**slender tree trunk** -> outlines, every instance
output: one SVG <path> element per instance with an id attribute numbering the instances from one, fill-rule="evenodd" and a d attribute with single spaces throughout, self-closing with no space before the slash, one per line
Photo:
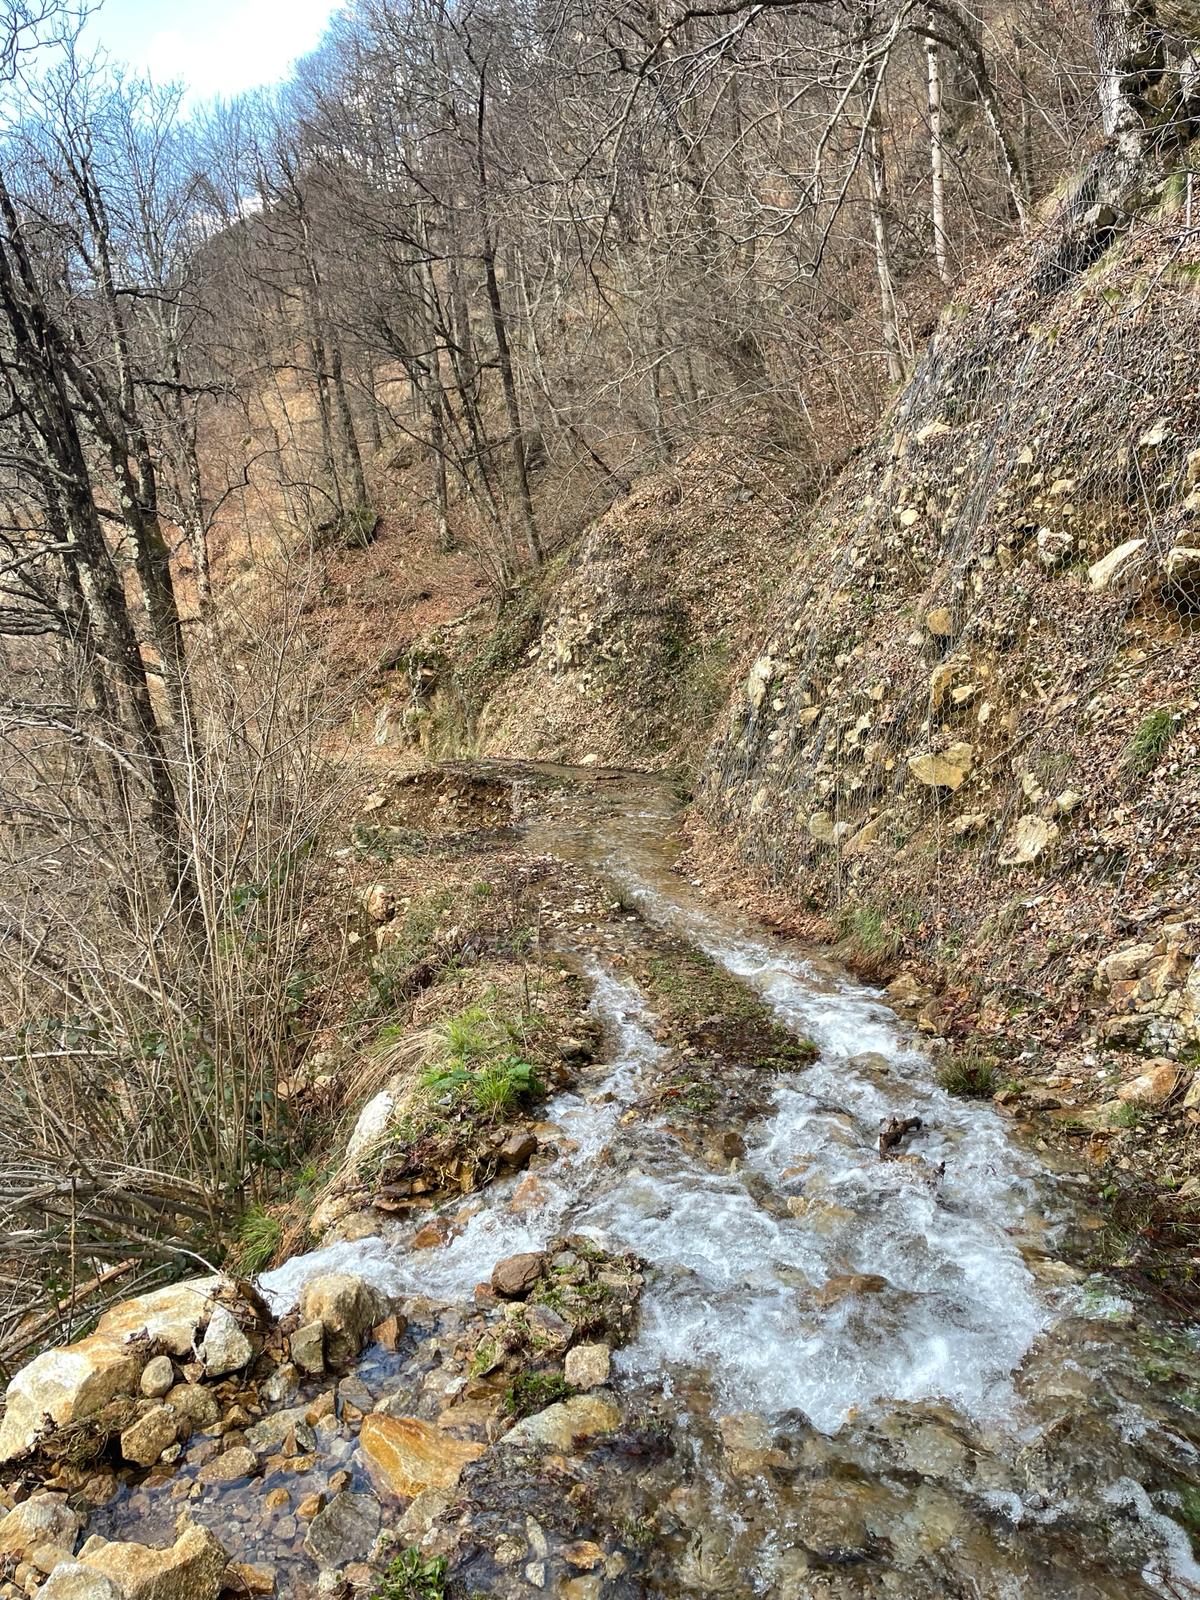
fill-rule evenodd
<path id="1" fill-rule="evenodd" d="M 864 144 L 868 181 L 871 222 L 879 296 L 883 342 L 889 383 L 896 386 L 903 378 L 902 349 L 892 269 L 891 225 L 880 107 L 880 68 L 867 74 L 864 84 L 864 93 L 867 99 Z"/>
<path id="2" fill-rule="evenodd" d="M 925 42 L 930 140 L 931 192 L 931 218 L 934 254 L 939 277 L 944 284 L 950 283 L 945 211 L 945 190 L 941 76 L 938 42 L 927 35 Z"/>

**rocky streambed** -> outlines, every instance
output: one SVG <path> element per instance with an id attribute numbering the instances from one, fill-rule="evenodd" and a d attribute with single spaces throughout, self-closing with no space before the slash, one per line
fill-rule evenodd
<path id="1" fill-rule="evenodd" d="M 254 1292 L 218 1280 L 178 1286 L 120 1309 L 78 1350 L 45 1356 L 11 1385 L 0 1441 L 15 1507 L 0 1525 L 10 1592 L 73 1600 L 165 1600 L 233 1594 L 544 1594 L 587 1600 L 651 1593 L 779 1597 L 1197 1597 L 1200 1575 L 1191 1541 L 1200 1525 L 1200 1400 L 1193 1333 L 1124 1298 L 1080 1265 L 1093 1226 L 1079 1183 L 990 1108 L 942 1093 L 926 1057 L 881 1000 L 814 957 L 701 902 L 670 870 L 671 797 L 653 781 L 509 772 L 527 850 L 603 873 L 622 886 L 620 915 L 576 919 L 564 933 L 583 965 L 603 1046 L 518 1134 L 510 1169 L 480 1192 L 403 1211 L 344 1213 L 328 1243 L 265 1275 Z M 708 985 L 709 967 L 739 987 Z"/>

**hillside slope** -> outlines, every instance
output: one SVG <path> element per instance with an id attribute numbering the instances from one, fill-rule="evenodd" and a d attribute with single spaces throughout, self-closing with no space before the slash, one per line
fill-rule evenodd
<path id="1" fill-rule="evenodd" d="M 868 971 L 888 978 L 906 964 L 943 997 L 925 1008 L 925 1026 L 953 1037 L 1005 1036 L 1010 1053 L 1074 1050 L 1057 1061 L 1065 1103 L 1110 1099 L 1134 1052 L 1178 1059 L 1200 1046 L 1200 633 L 1200 239 L 1184 213 L 1184 185 L 1176 178 L 1135 222 L 1078 200 L 1069 234 L 1056 222 L 1030 254 L 1010 253 L 946 319 L 889 418 L 806 524 L 769 630 L 713 744 L 705 774 L 694 858 L 747 893 L 746 872 Z"/>

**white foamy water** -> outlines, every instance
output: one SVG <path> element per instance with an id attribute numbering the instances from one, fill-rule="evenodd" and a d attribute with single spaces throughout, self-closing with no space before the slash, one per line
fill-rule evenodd
<path id="1" fill-rule="evenodd" d="M 262 1281 L 277 1306 L 294 1299 L 305 1276 L 353 1267 L 391 1291 L 465 1300 L 503 1256 L 540 1248 L 556 1234 L 578 1230 L 639 1253 L 650 1265 L 636 1340 L 619 1358 L 628 1376 L 655 1384 L 670 1367 L 704 1371 L 727 1406 L 772 1414 L 799 1408 L 820 1429 L 834 1431 L 849 1413 L 883 1401 L 944 1398 L 971 1412 L 1001 1415 L 1014 1407 L 1009 1378 L 1049 1316 L 1014 1239 L 1036 1197 L 1027 1160 L 1009 1144 L 992 1112 L 963 1106 L 929 1085 L 927 1061 L 906 1046 L 885 1010 L 860 989 L 820 993 L 802 963 L 761 947 L 717 945 L 709 934 L 709 951 L 760 988 L 784 1021 L 817 1040 L 824 1054 L 816 1067 L 779 1078 L 776 1113 L 759 1128 L 738 1171 L 715 1173 L 660 1127 L 622 1125 L 621 1118 L 660 1055 L 636 991 L 607 971 L 596 969 L 593 1008 L 608 1030 L 613 1066 L 590 1098 L 564 1093 L 545 1112 L 576 1147 L 536 1175 L 543 1200 L 537 1210 L 519 1217 L 510 1206 L 515 1179 L 491 1187 L 463 1231 L 439 1250 L 410 1253 L 375 1240 L 335 1246 L 295 1260 Z M 909 1144 L 915 1163 L 880 1161 L 876 1144 L 881 1118 L 919 1114 L 926 1126 Z M 864 1273 L 887 1281 L 874 1292 L 821 1303 L 829 1279 Z M 777 1194 L 779 1216 L 761 1206 L 747 1183 L 748 1175 L 768 1183 Z M 857 1068 L 852 1058 L 867 1049 L 887 1059 Z M 786 1214 L 786 1199 L 797 1201 L 801 1215 Z"/>

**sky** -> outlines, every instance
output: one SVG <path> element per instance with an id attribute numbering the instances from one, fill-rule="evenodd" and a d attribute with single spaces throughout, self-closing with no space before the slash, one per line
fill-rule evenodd
<path id="1" fill-rule="evenodd" d="M 283 79 L 293 61 L 314 48 L 339 0 L 105 0 L 88 25 L 86 39 L 105 48 L 114 62 L 124 62 L 161 82 L 180 81 L 187 85 L 189 106 L 218 95 L 226 97 Z"/>

